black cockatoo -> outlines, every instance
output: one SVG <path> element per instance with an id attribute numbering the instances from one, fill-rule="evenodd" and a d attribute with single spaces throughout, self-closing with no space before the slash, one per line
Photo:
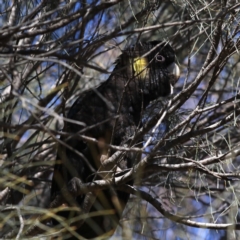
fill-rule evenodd
<path id="1" fill-rule="evenodd" d="M 112 144 L 118 146 L 123 145 L 135 132 L 137 127 L 141 126 L 142 113 L 150 102 L 160 97 L 168 96 L 171 92 L 172 87 L 179 78 L 179 69 L 175 62 L 175 55 L 174 51 L 170 45 L 164 42 L 154 41 L 144 43 L 139 43 L 124 50 L 118 59 L 114 70 L 108 79 L 98 87 L 82 93 L 69 110 L 67 117 L 72 120 L 78 121 L 86 124 L 87 128 L 81 125 L 67 122 L 66 131 L 75 136 L 65 141 L 69 146 L 78 151 L 81 155 L 76 154 L 70 149 L 59 146 L 57 161 L 55 166 L 51 192 L 52 201 L 58 195 L 64 194 L 61 191 L 69 182 L 74 177 L 85 183 L 100 179 L 102 175 L 96 175 L 104 160 L 111 156 L 115 152 L 109 150 L 106 144 Z M 103 236 L 110 237 L 117 226 L 123 210 L 129 198 L 129 193 L 114 190 L 114 186 L 109 186 L 109 189 L 96 192 L 96 198 L 85 221 L 76 231 L 83 237 L 88 239 Z M 132 154 L 125 154 L 111 171 L 112 173 L 131 168 L 136 161 L 136 156 Z M 95 138 L 98 142 L 94 143 L 77 137 L 78 132 L 83 135 Z M 76 198 L 77 206 L 82 209 L 85 196 L 81 195 Z M 66 220 L 77 215 L 70 212 L 63 211 L 58 214 L 67 218 Z M 66 199 L 67 204 L 70 199 Z M 64 198 L 68 198 L 65 194 Z"/>

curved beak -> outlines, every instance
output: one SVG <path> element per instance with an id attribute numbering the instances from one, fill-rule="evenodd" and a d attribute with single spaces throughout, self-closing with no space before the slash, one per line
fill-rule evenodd
<path id="1" fill-rule="evenodd" d="M 180 76 L 180 70 L 178 66 L 174 61 L 170 66 L 167 67 L 168 70 L 171 75 L 172 73 L 173 79 L 171 81 L 172 84 L 174 85 L 178 80 Z"/>

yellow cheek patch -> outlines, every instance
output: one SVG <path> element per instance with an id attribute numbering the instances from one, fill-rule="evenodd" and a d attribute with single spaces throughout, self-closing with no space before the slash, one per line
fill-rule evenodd
<path id="1" fill-rule="evenodd" d="M 148 62 L 147 58 L 143 58 L 137 57 L 138 58 L 134 58 L 133 67 L 134 71 L 135 71 L 134 75 L 137 76 L 142 77 L 140 78 L 145 78 L 147 73 L 147 70 Z"/>

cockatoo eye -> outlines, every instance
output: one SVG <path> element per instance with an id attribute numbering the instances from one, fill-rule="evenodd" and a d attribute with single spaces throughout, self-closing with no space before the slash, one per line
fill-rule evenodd
<path id="1" fill-rule="evenodd" d="M 159 54 L 159 55 L 156 56 L 156 60 L 159 62 L 164 62 L 165 61 L 165 57 Z"/>

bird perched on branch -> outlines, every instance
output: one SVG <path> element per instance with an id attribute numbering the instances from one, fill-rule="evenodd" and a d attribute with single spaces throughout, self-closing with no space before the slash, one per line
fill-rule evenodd
<path id="1" fill-rule="evenodd" d="M 58 195 L 62 195 L 67 204 L 77 206 L 83 210 L 87 201 L 84 193 L 75 198 L 63 192 L 62 190 L 73 178 L 78 179 L 78 183 L 87 183 L 95 180 L 111 178 L 125 170 L 130 168 L 139 160 L 139 156 L 130 153 L 120 156 L 112 167 L 103 168 L 104 162 L 117 150 L 109 149 L 109 144 L 117 146 L 121 146 L 132 136 L 141 125 L 141 121 L 142 113 L 150 102 L 160 97 L 168 96 L 171 92 L 172 87 L 179 78 L 179 69 L 175 62 L 175 55 L 174 51 L 170 45 L 159 41 L 154 41 L 145 43 L 139 43 L 124 50 L 116 62 L 115 68 L 108 80 L 103 83 L 98 87 L 87 91 L 80 95 L 70 109 L 67 116 L 69 119 L 77 121 L 74 123 L 66 122 L 66 130 L 73 135 L 64 142 L 72 148 L 59 146 L 57 161 L 55 166 L 51 192 L 52 201 Z M 76 231 L 83 237 L 88 239 L 103 236 L 110 237 L 114 232 L 129 197 L 129 193 L 119 191 L 114 189 L 114 185 L 110 185 L 107 189 L 95 191 L 92 205 L 91 203 L 89 213 L 84 215 L 84 220 L 79 224 L 71 224 L 79 229 Z M 58 213 L 63 216 L 68 220 L 72 217 L 77 216 L 70 212 L 63 212 Z M 96 139 L 95 142 L 82 137 L 81 135 L 87 136 Z M 76 122 L 85 123 L 87 128 Z M 70 202 L 74 198 L 74 203 Z"/>

